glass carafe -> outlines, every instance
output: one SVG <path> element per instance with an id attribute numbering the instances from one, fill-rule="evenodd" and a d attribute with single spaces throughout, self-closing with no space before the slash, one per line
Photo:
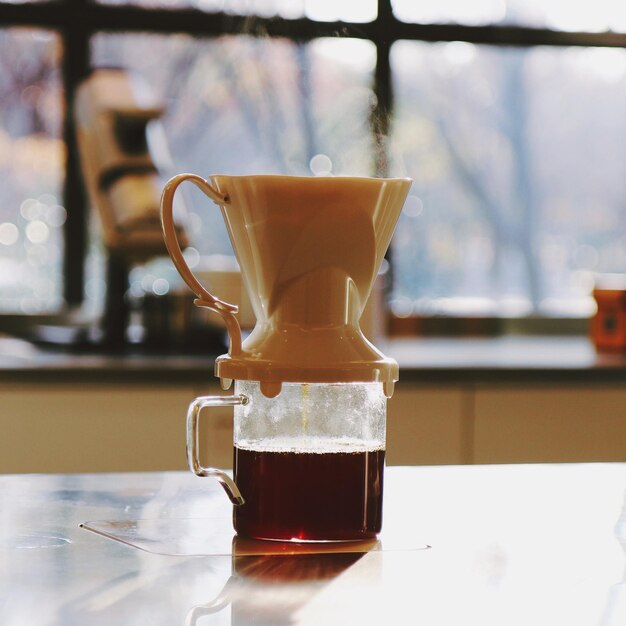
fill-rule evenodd
<path id="1" fill-rule="evenodd" d="M 381 530 L 385 437 L 386 397 L 381 383 L 284 383 L 277 397 L 268 398 L 261 392 L 259 383 L 254 381 L 236 381 L 234 396 L 209 396 L 197 398 L 190 406 L 188 414 L 188 450 L 190 467 L 200 476 L 212 475 L 221 480 L 234 502 L 233 526 L 239 535 L 261 539 L 311 541 L 355 540 L 374 537 Z M 198 420 L 202 407 L 234 405 L 234 483 L 220 470 L 202 467 L 199 462 Z"/>

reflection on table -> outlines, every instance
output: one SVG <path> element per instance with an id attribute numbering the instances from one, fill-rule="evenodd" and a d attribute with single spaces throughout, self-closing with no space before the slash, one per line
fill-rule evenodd
<path id="1" fill-rule="evenodd" d="M 624 558 L 626 543 L 626 464 L 596 465 L 553 465 L 387 468 L 384 530 L 379 540 L 360 553 L 251 554 L 250 544 L 230 535 L 228 553 L 200 556 L 170 556 L 161 540 L 139 549 L 81 529 L 78 525 L 89 520 L 110 520 L 137 526 L 137 520 L 159 520 L 173 529 L 182 520 L 206 521 L 209 534 L 212 519 L 229 517 L 229 503 L 218 486 L 185 473 L 0 476 L 0 491 L 3 502 L 0 531 L 0 602 L 3 625 L 34 624 L 90 625 L 119 624 L 385 624 L 578 625 L 620 626 L 626 623 L 626 584 Z"/>

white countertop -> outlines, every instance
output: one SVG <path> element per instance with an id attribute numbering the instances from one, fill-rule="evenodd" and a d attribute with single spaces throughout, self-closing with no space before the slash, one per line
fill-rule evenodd
<path id="1" fill-rule="evenodd" d="M 386 469 L 384 524 L 380 544 L 367 553 L 284 556 L 233 556 L 229 553 L 210 556 L 169 556 L 168 537 L 149 536 L 155 520 L 167 526 L 182 543 L 190 518 L 196 530 L 205 518 L 207 538 L 218 530 L 214 520 L 229 515 L 230 506 L 220 487 L 213 481 L 182 473 L 0 476 L 0 613 L 3 626 L 39 625 L 240 624 L 390 624 L 510 626 L 623 626 L 626 622 L 626 464 L 588 464 L 397 468 Z M 126 521 L 125 529 L 137 528 L 144 538 L 143 551 L 79 528 L 87 520 Z"/>

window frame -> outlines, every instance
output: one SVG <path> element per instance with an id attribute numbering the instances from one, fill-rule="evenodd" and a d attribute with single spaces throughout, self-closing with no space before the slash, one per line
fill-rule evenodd
<path id="1" fill-rule="evenodd" d="M 43 28 L 58 33 L 63 46 L 62 81 L 65 101 L 63 129 L 63 139 L 67 147 L 63 199 L 67 214 L 64 230 L 63 296 L 68 307 L 81 305 L 84 295 L 84 271 L 87 247 L 89 206 L 83 188 L 77 151 L 73 118 L 67 113 L 72 110 L 77 87 L 90 68 L 90 39 L 100 32 L 138 32 L 168 34 L 182 33 L 202 38 L 244 34 L 249 36 L 280 37 L 297 42 L 307 42 L 320 37 L 343 37 L 369 40 L 375 45 L 377 54 L 373 83 L 376 104 L 369 123 L 375 143 L 373 175 L 386 177 L 389 168 L 386 145 L 378 139 L 387 135 L 393 112 L 393 87 L 390 63 L 390 49 L 396 41 L 447 42 L 453 41 L 514 47 L 555 46 L 609 47 L 626 48 L 626 33 L 609 32 L 559 31 L 549 29 L 498 24 L 479 26 L 452 24 L 423 24 L 402 22 L 394 16 L 390 0 L 377 0 L 377 18 L 366 23 L 316 21 L 308 18 L 286 19 L 201 11 L 193 8 L 150 8 L 128 5 L 103 5 L 90 0 L 51 0 L 47 2 L 15 4 L 0 1 L 0 28 L 21 27 Z M 491 334 L 508 325 L 496 322 L 497 318 L 485 318 L 484 324 L 424 324 L 419 317 L 392 320 L 391 332 L 401 334 L 417 334 L 431 329 L 464 333 L 464 328 Z M 19 314 L 2 317 L 20 318 Z"/>

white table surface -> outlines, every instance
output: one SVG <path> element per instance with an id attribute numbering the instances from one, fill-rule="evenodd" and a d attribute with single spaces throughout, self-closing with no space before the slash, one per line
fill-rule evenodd
<path id="1" fill-rule="evenodd" d="M 167 556 L 133 548 L 79 528 L 87 520 L 165 520 L 175 526 L 176 520 L 229 515 L 229 503 L 217 483 L 184 473 L 0 476 L 0 625 L 5 626 L 73 625 L 300 624 L 389 624 L 511 626 L 626 626 L 626 464 L 587 464 L 397 468 L 386 468 L 384 526 L 380 549 L 360 555 L 328 554 L 317 556 Z M 428 543 L 430 549 L 414 549 Z"/>

